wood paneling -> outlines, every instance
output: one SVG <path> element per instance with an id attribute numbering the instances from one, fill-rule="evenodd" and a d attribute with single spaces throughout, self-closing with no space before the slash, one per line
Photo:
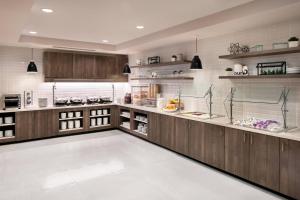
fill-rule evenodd
<path id="1" fill-rule="evenodd" d="M 261 185 L 267 187 L 276 191 L 279 191 L 279 161 L 279 138 L 277 138 L 265 135 L 253 133 L 249 133 L 250 135 L 250 163 L 249 180 Z"/>
<path id="2" fill-rule="evenodd" d="M 167 148 L 172 149 L 173 149 L 175 137 L 174 138 L 175 126 L 175 117 L 164 115 L 160 115 L 160 126 L 159 124 L 160 130 L 160 139 L 161 145 Z"/>
<path id="3" fill-rule="evenodd" d="M 204 160 L 204 123 L 190 120 L 189 123 L 189 156 L 195 159 L 203 162 Z"/>
<path id="4" fill-rule="evenodd" d="M 300 175 L 299 171 L 300 167 L 300 161 L 299 157 L 300 153 L 300 142 L 283 139 L 280 139 L 280 192 L 296 199 L 300 199 Z"/>
<path id="5" fill-rule="evenodd" d="M 149 136 L 148 137 L 150 141 L 156 143 L 156 144 L 160 144 L 160 127 L 159 129 L 160 119 L 159 114 L 153 113 L 149 113 L 148 116 L 148 127 L 149 131 L 148 131 Z"/>
<path id="6" fill-rule="evenodd" d="M 115 56 L 96 56 L 95 62 L 96 68 L 96 74 L 98 78 L 103 79 L 107 79 L 111 78 L 110 75 L 114 69 L 114 67 L 116 64 L 116 60 Z"/>
<path id="7" fill-rule="evenodd" d="M 54 111 L 52 110 L 42 110 L 38 111 L 34 111 L 34 136 L 33 136 L 35 139 L 49 137 L 57 135 L 58 131 L 55 130 L 55 120 Z"/>
<path id="8" fill-rule="evenodd" d="M 189 130 L 189 120 L 185 119 L 177 118 L 175 118 L 175 128 L 174 143 L 172 149 L 179 153 L 186 155 L 188 155 L 188 148 Z"/>
<path id="9" fill-rule="evenodd" d="M 45 52 L 44 55 L 44 69 L 45 77 L 48 78 L 73 78 L 73 54 L 71 53 Z"/>
<path id="10" fill-rule="evenodd" d="M 16 140 L 18 141 L 22 141 L 27 140 L 34 139 L 34 122 L 35 118 L 34 116 L 34 112 L 30 111 L 25 111 L 27 112 L 16 112 Z"/>
<path id="11" fill-rule="evenodd" d="M 223 170 L 224 169 L 225 161 L 225 133 L 224 127 L 205 123 L 204 126 L 204 135 L 205 133 L 204 140 L 204 162 L 210 165 Z"/>
<path id="12" fill-rule="evenodd" d="M 95 63 L 95 56 L 91 55 L 81 54 L 75 54 L 74 57 L 73 77 L 75 79 L 90 79 L 97 78 Z"/>
<path id="13" fill-rule="evenodd" d="M 241 130 L 236 129 L 226 128 L 225 131 L 225 170 L 233 174 L 241 177 L 247 179 L 249 176 L 249 135 L 245 132 Z"/>

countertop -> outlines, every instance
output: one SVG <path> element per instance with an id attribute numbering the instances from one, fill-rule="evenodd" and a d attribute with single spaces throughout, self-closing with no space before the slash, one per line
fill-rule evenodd
<path id="1" fill-rule="evenodd" d="M 201 119 L 194 117 L 184 116 L 177 112 L 177 113 L 166 112 L 160 109 L 156 108 L 149 107 L 143 106 L 138 106 L 130 104 L 120 104 L 113 103 L 109 104 L 100 104 L 92 105 L 84 104 L 86 105 L 66 106 L 50 106 L 41 108 L 39 107 L 31 107 L 18 109 L 6 110 L 0 110 L 0 113 L 18 112 L 29 111 L 47 110 L 54 109 L 66 109 L 79 108 L 98 107 L 115 106 L 113 105 L 121 106 L 134 109 L 161 114 L 172 116 L 185 119 L 197 121 L 212 124 L 226 127 L 231 128 L 238 129 L 251 132 L 272 136 L 293 140 L 300 141 L 300 128 L 296 128 L 289 131 L 285 132 L 274 133 L 262 130 L 261 130 L 229 124 L 229 119 L 225 117 L 221 117 L 212 119 Z"/>
<path id="2" fill-rule="evenodd" d="M 207 123 L 211 124 L 218 125 L 230 128 L 238 129 L 250 132 L 263 134 L 266 135 L 272 136 L 293 140 L 300 141 L 300 128 L 296 128 L 286 132 L 273 133 L 271 132 L 245 127 L 234 125 L 229 123 L 229 119 L 226 117 L 222 117 L 211 119 L 200 119 L 195 117 L 191 117 L 182 115 L 179 113 L 174 113 L 166 112 L 160 109 L 142 106 L 138 106 L 130 104 L 119 104 L 119 105 L 124 107 L 131 108 L 139 110 L 142 110 L 155 113 L 163 114 L 176 117 Z"/>

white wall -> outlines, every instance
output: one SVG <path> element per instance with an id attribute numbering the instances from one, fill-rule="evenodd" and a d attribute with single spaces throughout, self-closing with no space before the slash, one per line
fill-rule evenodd
<path id="1" fill-rule="evenodd" d="M 257 44 L 263 44 L 265 49 L 272 49 L 272 42 L 286 42 L 290 36 L 300 36 L 300 22 L 291 22 L 278 24 L 267 27 L 258 28 L 254 30 L 249 30 L 237 33 L 206 39 L 199 40 L 199 48 L 198 52 L 203 63 L 204 69 L 196 72 L 186 72 L 194 77 L 194 81 L 176 82 L 162 82 L 164 95 L 166 97 L 174 96 L 177 90 L 176 85 L 180 85 L 183 89 L 184 94 L 201 96 L 210 84 L 214 84 L 215 88 L 213 109 L 215 113 L 226 115 L 223 102 L 231 87 L 238 87 L 237 96 L 242 99 L 260 100 L 273 102 L 277 100 L 283 87 L 287 87 L 291 89 L 289 101 L 289 122 L 290 126 L 300 125 L 299 112 L 300 114 L 300 81 L 288 79 L 284 80 L 242 80 L 238 81 L 220 80 L 218 77 L 225 74 L 225 68 L 233 66 L 234 63 L 241 63 L 247 65 L 250 69 L 251 75 L 256 73 L 256 65 L 258 62 L 279 61 L 285 60 L 290 67 L 300 67 L 300 54 L 285 55 L 270 57 L 252 58 L 236 60 L 221 60 L 217 56 L 229 54 L 227 50 L 231 42 L 237 42 L 251 47 Z M 194 42 L 188 42 L 186 43 L 163 47 L 142 52 L 134 55 L 130 55 L 130 64 L 135 66 L 135 59 L 146 59 L 147 57 L 159 55 L 163 61 L 170 61 L 170 57 L 174 54 L 183 53 L 187 59 L 191 60 L 194 54 Z M 236 118 L 243 118 L 251 116 L 281 120 L 281 116 L 280 105 L 241 104 L 235 104 L 234 111 Z M 207 111 L 207 108 L 203 100 L 188 98 L 184 98 L 185 103 L 187 110 L 194 110 Z M 134 69 L 133 77 L 148 70 L 142 69 Z M 173 71 L 181 67 L 168 67 Z M 167 70 L 167 68 L 161 68 L 161 72 Z M 136 84 L 140 84 L 143 82 L 131 82 Z M 183 69 L 189 69 L 186 65 Z M 149 73 L 153 70 L 148 69 Z"/>
<path id="2" fill-rule="evenodd" d="M 34 60 L 37 65 L 38 69 L 38 74 L 30 74 L 26 73 L 28 63 L 31 59 L 31 49 L 27 48 L 14 47 L 0 46 L 0 97 L 4 94 L 23 94 L 24 90 L 34 91 L 34 103 L 37 104 L 37 97 L 47 97 L 49 104 L 52 104 L 52 87 L 53 83 L 45 83 L 43 73 L 43 50 L 39 49 L 34 49 Z M 97 96 L 112 96 L 112 83 L 56 83 L 57 88 L 56 93 L 56 97 L 69 97 L 74 96 L 78 97 Z M 114 83 L 116 91 L 116 97 L 123 97 L 126 91 L 130 91 L 129 83 Z"/>

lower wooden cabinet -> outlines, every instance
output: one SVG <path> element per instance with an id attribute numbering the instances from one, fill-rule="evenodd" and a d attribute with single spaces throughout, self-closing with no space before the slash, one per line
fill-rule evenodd
<path id="1" fill-rule="evenodd" d="M 173 150 L 179 153 L 186 155 L 188 155 L 188 149 L 189 131 L 189 120 L 185 119 L 177 118 L 175 118 L 175 129 L 173 142 L 172 147 Z"/>
<path id="2" fill-rule="evenodd" d="M 189 155 L 190 157 L 202 162 L 204 162 L 204 123 L 190 120 L 189 123 L 189 143 L 188 141 Z"/>
<path id="3" fill-rule="evenodd" d="M 250 139 L 250 159 L 249 176 L 249 180 L 258 184 L 276 191 L 279 191 L 279 176 L 280 172 L 279 167 L 280 158 L 279 153 L 279 138 L 269 136 L 261 134 L 253 133 L 249 133 Z"/>
<path id="4" fill-rule="evenodd" d="M 296 199 L 300 199 L 300 171 L 300 161 L 299 157 L 300 153 L 300 142 L 283 139 L 281 139 L 280 142 L 280 192 L 284 194 L 292 197 Z"/>
<path id="5" fill-rule="evenodd" d="M 236 129 L 226 128 L 225 131 L 225 170 L 228 172 L 246 179 L 249 177 L 249 161 L 250 163 L 249 156 L 249 134 L 244 131 Z"/>
<path id="6" fill-rule="evenodd" d="M 160 119 L 159 114 L 153 113 L 149 113 L 148 116 L 148 130 L 149 128 L 148 135 L 148 139 L 152 142 L 158 144 L 160 144 L 160 129 L 159 127 L 160 123 Z"/>
<path id="7" fill-rule="evenodd" d="M 175 117 L 170 116 L 166 115 L 160 115 L 160 122 L 159 126 L 160 138 L 161 145 L 167 148 L 172 149 L 173 149 L 175 136 Z"/>
<path id="8" fill-rule="evenodd" d="M 22 141 L 27 140 L 34 139 L 34 125 L 35 115 L 34 117 L 35 112 L 31 111 L 26 111 L 24 112 L 16 112 L 16 141 Z"/>
<path id="9" fill-rule="evenodd" d="M 40 138 L 51 137 L 57 135 L 58 133 L 57 125 L 55 125 L 59 123 L 55 120 L 55 114 L 54 110 L 43 110 L 39 111 L 34 111 L 34 130 L 33 135 L 34 139 Z"/>
<path id="10" fill-rule="evenodd" d="M 204 162 L 210 165 L 220 169 L 224 170 L 225 160 L 225 132 L 224 127 L 205 123 L 204 126 Z"/>

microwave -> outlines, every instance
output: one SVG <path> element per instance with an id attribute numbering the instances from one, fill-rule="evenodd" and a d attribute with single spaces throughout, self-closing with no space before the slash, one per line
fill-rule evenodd
<path id="1" fill-rule="evenodd" d="M 3 99 L 4 103 L 3 102 L 4 106 L 4 110 L 9 109 L 21 109 L 21 95 L 19 94 L 6 94 Z"/>

